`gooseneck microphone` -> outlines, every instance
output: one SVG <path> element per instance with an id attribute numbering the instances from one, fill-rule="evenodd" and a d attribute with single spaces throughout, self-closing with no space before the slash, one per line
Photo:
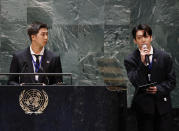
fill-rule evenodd
<path id="1" fill-rule="evenodd" d="M 27 72 L 26 71 L 28 66 L 27 62 L 24 62 L 22 68 L 21 73 Z"/>
<path id="2" fill-rule="evenodd" d="M 39 71 L 39 73 L 45 73 L 44 69 L 42 68 L 44 67 L 40 66 Z M 45 74 L 45 78 L 47 82 L 46 84 L 49 85 L 49 79 L 47 75 Z"/>
<path id="3" fill-rule="evenodd" d="M 26 72 L 26 71 L 28 67 L 28 65 L 26 61 L 23 63 L 22 69 L 20 73 L 22 73 Z M 21 82 L 21 76 L 19 74 L 19 85 Z"/>

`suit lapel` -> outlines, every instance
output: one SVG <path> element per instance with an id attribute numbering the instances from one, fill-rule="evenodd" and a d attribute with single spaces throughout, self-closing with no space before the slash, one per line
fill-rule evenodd
<path id="1" fill-rule="evenodd" d="M 26 50 L 26 61 L 28 65 L 28 68 L 27 73 L 33 73 L 34 71 L 32 61 L 32 56 L 30 52 L 30 48 L 29 46 Z M 29 76 L 32 81 L 35 81 L 35 79 L 34 75 L 31 75 Z"/>
<path id="2" fill-rule="evenodd" d="M 28 64 L 28 68 L 27 72 L 29 73 L 33 73 L 34 72 L 32 62 L 32 57 L 30 51 L 30 47 L 28 47 L 26 51 L 26 61 Z"/>
<path id="3" fill-rule="evenodd" d="M 48 66 L 48 62 L 47 64 L 48 58 L 47 50 L 45 48 L 44 53 L 44 55 L 43 56 L 41 66 L 43 67 L 43 71 L 44 73 L 47 72 Z"/>
<path id="4" fill-rule="evenodd" d="M 156 78 L 155 78 L 157 71 L 158 58 L 158 54 L 156 49 L 154 48 L 152 49 L 154 49 L 152 61 L 152 65 L 151 76 L 152 82 L 156 82 L 155 81 Z"/>
<path id="5" fill-rule="evenodd" d="M 141 62 L 142 64 L 141 59 L 140 53 L 139 49 L 136 49 L 134 55 L 136 56 L 133 58 L 136 58 L 136 62 L 138 66 Z"/>
<path id="6" fill-rule="evenodd" d="M 48 69 L 49 63 L 50 62 L 49 59 L 48 53 L 46 49 L 45 48 L 44 53 L 42 59 L 41 65 L 42 73 L 48 73 Z M 44 80 L 44 76 L 39 76 L 39 81 L 44 81 L 43 78 Z"/>

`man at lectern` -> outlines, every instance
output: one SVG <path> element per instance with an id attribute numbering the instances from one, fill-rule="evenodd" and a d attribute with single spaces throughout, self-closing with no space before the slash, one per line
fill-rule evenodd
<path id="1" fill-rule="evenodd" d="M 139 131 L 172 131 L 172 117 L 171 113 L 172 107 L 170 93 L 176 85 L 176 78 L 175 73 L 173 67 L 173 63 L 171 58 L 166 52 L 159 50 L 155 48 L 151 45 L 152 39 L 152 31 L 149 25 L 141 24 L 133 28 L 132 33 L 134 42 L 139 47 L 127 57 L 125 58 L 124 62 L 127 72 L 128 77 L 130 81 L 135 88 L 135 92 L 132 103 L 132 108 L 135 111 L 138 124 Z"/>
<path id="2" fill-rule="evenodd" d="M 10 75 L 8 83 L 12 85 L 20 84 L 25 83 L 38 83 L 53 84 L 62 83 L 62 76 L 58 76 L 38 75 L 38 73 L 62 73 L 62 71 L 60 57 L 55 55 L 54 53 L 44 48 L 47 43 L 48 39 L 48 29 L 47 24 L 46 24 L 39 22 L 35 22 L 29 26 L 28 29 L 28 33 L 31 43 L 31 45 L 22 51 L 16 52 L 13 56 L 12 61 L 10 67 L 10 73 L 33 73 L 36 75 Z"/>

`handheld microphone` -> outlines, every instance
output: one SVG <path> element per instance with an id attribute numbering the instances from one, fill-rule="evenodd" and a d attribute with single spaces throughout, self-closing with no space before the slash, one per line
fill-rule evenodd
<path id="1" fill-rule="evenodd" d="M 149 55 L 145 55 L 145 61 L 148 66 L 150 64 Z M 147 45 L 145 44 L 144 45 L 143 43 L 142 48 L 144 51 L 147 49 Z"/>
<path id="2" fill-rule="evenodd" d="M 150 64 L 149 55 L 145 55 L 145 61 L 148 66 Z"/>
<path id="3" fill-rule="evenodd" d="M 149 55 L 145 55 L 145 62 L 148 67 L 150 64 L 150 62 Z M 148 73 L 147 78 L 148 76 L 148 81 L 150 84 L 151 80 L 151 74 L 150 69 L 148 69 Z M 143 47 L 142 48 L 144 51 L 147 50 L 147 45 L 145 44 L 141 46 Z"/>

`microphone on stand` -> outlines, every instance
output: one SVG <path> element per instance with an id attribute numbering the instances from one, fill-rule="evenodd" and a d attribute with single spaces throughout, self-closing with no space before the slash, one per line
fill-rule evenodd
<path id="1" fill-rule="evenodd" d="M 42 65 L 39 69 L 39 73 L 42 72 L 40 73 L 46 73 L 43 68 Z M 47 83 L 44 84 L 49 85 L 49 79 L 47 75 L 45 74 L 45 78 L 47 82 Z"/>
<path id="2" fill-rule="evenodd" d="M 26 71 L 28 67 L 28 65 L 26 61 L 23 63 L 22 69 L 20 73 L 22 73 L 26 72 Z M 21 82 L 21 76 L 19 74 L 19 85 Z"/>

